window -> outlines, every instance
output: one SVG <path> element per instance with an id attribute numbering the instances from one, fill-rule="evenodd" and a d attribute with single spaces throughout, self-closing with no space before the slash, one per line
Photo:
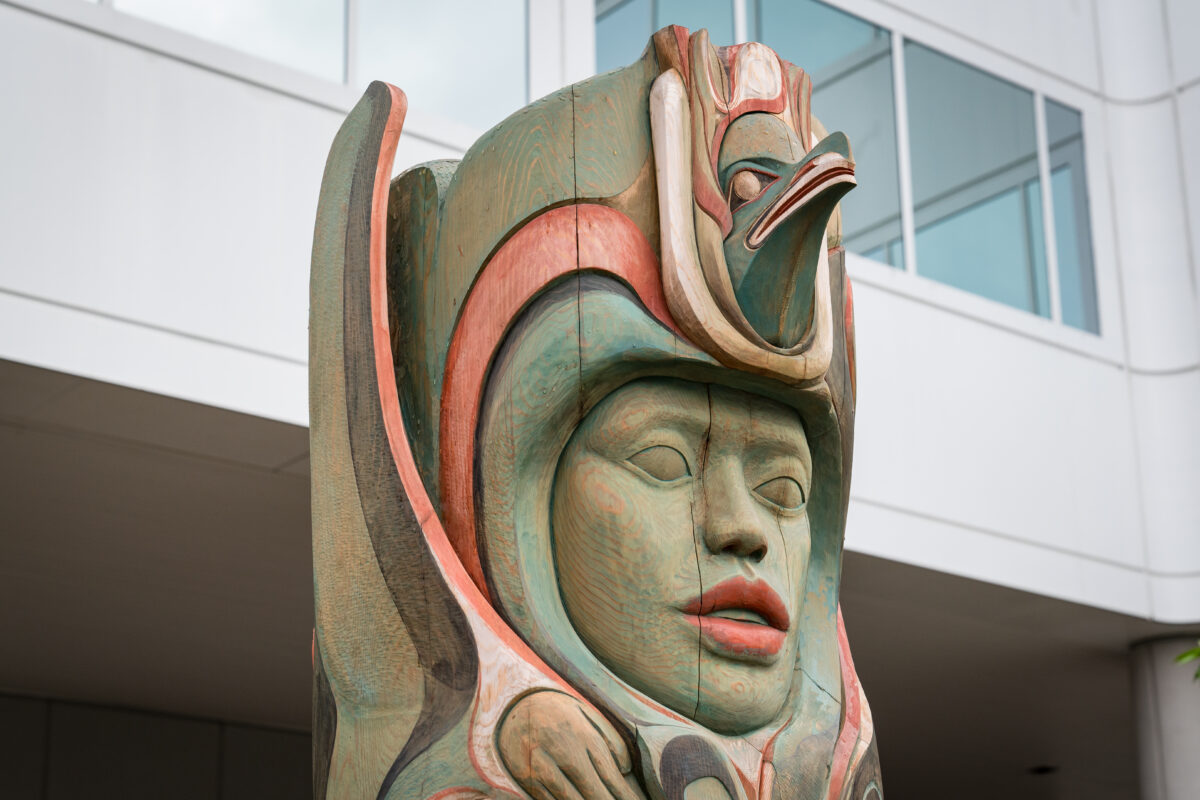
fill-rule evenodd
<path id="1" fill-rule="evenodd" d="M 355 74 L 362 89 L 373 79 L 385 80 L 405 90 L 411 109 L 435 113 L 481 130 L 490 127 L 525 104 L 527 95 L 526 50 L 526 6 L 524 0 L 490 0 L 484 4 L 473 0 L 446 0 L 424 3 L 389 0 L 358 0 L 355 51 Z"/>
<path id="2" fill-rule="evenodd" d="M 597 72 L 605 72 L 634 62 L 647 44 L 649 37 L 654 31 L 653 0 L 619 0 L 615 2 L 605 2 L 598 0 L 596 7 L 596 46 Z"/>
<path id="3" fill-rule="evenodd" d="M 761 0 L 757 5 L 757 39 L 808 71 L 813 82 L 812 108 L 818 119 L 845 133 L 851 142 L 859 185 L 842 200 L 844 245 L 848 250 L 903 268 L 903 257 L 890 32 L 813 0 Z"/>
<path id="4" fill-rule="evenodd" d="M 1099 325 L 1091 243 L 1091 233 L 1084 162 L 1082 119 L 1079 112 L 1051 100 L 1045 100 L 1045 112 L 1049 157 L 1058 273 L 1063 323 L 1094 333 L 1099 333 Z"/>
<path id="5" fill-rule="evenodd" d="M 814 80 L 813 111 L 831 129 L 846 132 L 853 149 L 860 186 L 842 200 L 845 248 L 866 257 L 1092 333 L 1100 332 L 1091 244 L 1081 115 L 1078 111 L 912 41 L 905 41 L 883 28 L 815 0 L 706 0 L 694 4 L 677 0 L 597 0 L 597 66 L 604 71 L 631 63 L 642 52 L 651 33 L 666 24 L 708 28 L 714 44 L 732 43 L 734 6 L 744 9 L 747 35 L 807 70 Z M 904 103 L 907 130 L 897 131 L 897 103 Z M 905 242 L 905 221 L 911 221 L 912 242 Z M 904 74 L 903 86 L 896 87 L 895 75 Z M 915 257 L 906 264 L 906 249 Z"/>
<path id="6" fill-rule="evenodd" d="M 708 30 L 713 43 L 719 45 L 732 42 L 734 38 L 733 6 L 730 0 L 596 0 L 597 72 L 603 72 L 625 66 L 636 60 L 645 49 L 652 34 L 663 27 L 673 24 L 696 30 L 703 28 Z"/>
<path id="7" fill-rule="evenodd" d="M 172 28 L 339 83 L 345 79 L 345 0 L 310 0 L 300 3 L 283 0 L 113 0 L 114 9 Z"/>
<path id="8" fill-rule="evenodd" d="M 479 130 L 489 127 L 525 104 L 527 97 L 527 0 L 443 0 L 438 3 L 420 3 L 409 0 L 118 0 L 111 0 L 112 9 L 289 67 L 361 92 L 371 80 L 381 79 L 401 87 L 409 97 L 410 109 L 440 116 Z"/>
<path id="9" fill-rule="evenodd" d="M 1050 317 L 1033 93 L 913 42 L 905 42 L 905 60 L 917 273 L 1042 316 Z"/>

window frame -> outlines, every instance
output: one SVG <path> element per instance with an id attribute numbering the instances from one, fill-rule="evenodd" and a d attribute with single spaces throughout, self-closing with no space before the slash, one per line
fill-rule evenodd
<path id="1" fill-rule="evenodd" d="M 878 0 L 821 0 L 827 4 L 891 31 L 902 229 L 905 266 L 903 270 L 849 252 L 847 260 L 853 280 L 1114 365 L 1123 365 L 1123 331 L 1112 204 L 1096 201 L 1111 196 L 1111 180 L 1103 158 L 1107 150 L 1103 102 L 1098 93 Z M 917 273 L 903 46 L 908 39 L 1034 92 L 1043 211 L 1043 233 L 1050 290 L 1051 319 L 940 283 Z M 31 12 L 343 114 L 348 113 L 360 97 L 355 85 L 354 25 L 357 0 L 345 0 L 347 11 L 344 82 L 334 82 L 114 10 L 110 0 L 0 0 L 3 4 Z M 1062 323 L 1048 151 L 1045 146 L 1045 101 L 1048 97 L 1081 113 L 1093 271 L 1100 331 L 1097 335 Z M 578 0 L 526 0 L 526 100 L 583 76 L 579 64 L 567 64 L 563 54 L 581 52 L 594 60 L 595 13 L 581 14 Z M 406 118 L 406 136 L 464 153 L 483 131 L 431 112 L 411 108 Z M 542 66 L 552 60 L 561 63 L 561 82 L 550 80 Z M 746 0 L 731 0 L 736 21 L 745 26 Z"/>
<path id="2" fill-rule="evenodd" d="M 1098 91 L 1091 90 L 881 0 L 819 0 L 825 4 L 890 31 L 901 228 L 902 269 L 849 251 L 846 258 L 851 278 L 857 282 L 1068 351 L 1115 366 L 1123 365 L 1123 324 L 1111 203 L 1098 202 L 1098 198 L 1111 196 L 1110 176 L 1104 160 L 1108 145 L 1104 127 L 1104 106 Z M 918 273 L 904 45 L 909 40 L 1028 91 L 1033 95 L 1036 154 L 1035 176 L 1039 181 L 1048 317 L 946 284 Z M 1090 227 L 1089 234 L 1099 330 L 1098 334 L 1062 323 L 1062 305 L 1051 176 L 1053 171 L 1046 133 L 1046 100 L 1055 101 L 1080 113 L 1083 132 L 1083 178 L 1088 189 L 1085 198 Z M 747 4 L 757 0 L 730 0 L 736 19 L 746 20 Z"/>
<path id="3" fill-rule="evenodd" d="M 213 72 L 342 114 L 348 114 L 362 96 L 357 87 L 355 48 L 358 0 L 342 0 L 345 10 L 345 36 L 343 44 L 343 81 L 333 81 L 276 62 L 117 10 L 111 0 L 0 0 L 1 4 L 49 18 L 186 64 Z M 422 140 L 427 143 L 464 153 L 485 131 L 436 113 L 410 108 L 406 115 L 405 134 Z M 561 50 L 561 25 L 546 25 L 545 16 L 561 15 L 556 0 L 525 0 L 526 26 L 525 74 L 522 78 L 525 102 L 529 103 L 536 85 L 530 63 L 535 54 L 546 49 Z"/>
<path id="4" fill-rule="evenodd" d="M 904 260 L 903 269 L 847 252 L 848 270 L 853 280 L 1082 355 L 1115 366 L 1123 365 L 1123 325 L 1111 204 L 1096 201 L 1111 194 L 1110 178 L 1103 159 L 1108 147 L 1104 126 L 1104 106 L 1099 94 L 921 18 L 877 0 L 820 0 L 825 4 L 891 31 Z M 1033 92 L 1045 251 L 1051 317 L 1047 318 L 923 276 L 917 270 L 904 50 L 904 41 L 912 41 Z M 1052 100 L 1080 112 L 1083 132 L 1083 163 L 1099 330 L 1096 334 L 1061 322 L 1061 303 L 1050 179 L 1053 166 L 1046 136 L 1045 101 Z"/>

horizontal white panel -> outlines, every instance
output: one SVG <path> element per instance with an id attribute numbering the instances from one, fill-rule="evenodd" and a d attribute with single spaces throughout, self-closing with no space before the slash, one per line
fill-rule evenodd
<path id="1" fill-rule="evenodd" d="M 1141 479 L 1145 510 L 1148 566 L 1154 572 L 1171 574 L 1188 573 L 1200 574 L 1200 368 L 1183 373 L 1171 375 L 1135 375 L 1131 377 L 1141 466 Z"/>
<path id="2" fill-rule="evenodd" d="M 881 0 L 824 0 L 878 24 L 897 27 L 906 35 L 943 50 L 947 49 L 943 38 L 960 37 L 976 48 L 981 45 L 1069 82 L 1095 90 L 1099 88 L 1092 6 L 1090 2 L 1045 2 L 1041 0 L 1013 0 L 1003 3 L 966 2 L 959 0 L 907 0 L 903 4 Z"/>
<path id="3" fill-rule="evenodd" d="M 1086 558 L 886 508 L 858 499 L 852 494 L 846 544 L 850 550 L 1008 587 L 1137 616 L 1150 616 L 1146 576 L 1140 570 Z"/>
<path id="4" fill-rule="evenodd" d="M 308 425 L 308 378 L 305 363 L 248 351 L 82 311 L 0 293 L 0 358 L 298 425 Z"/>
<path id="5" fill-rule="evenodd" d="M 7 233 L 0 241 L 0 284 L 4 288 L 295 358 L 304 357 L 307 314 L 307 265 L 324 156 L 338 123 L 337 114 L 10 8 L 0 7 L 0 72 L 5 75 L 0 98 L 6 108 L 23 110 L 19 124 L 6 126 L 6 145 L 25 157 L 11 160 L 0 202 Z"/>
<path id="6" fill-rule="evenodd" d="M 967 526 L 1140 568 L 1143 558 L 1138 509 L 1136 458 L 1126 377 L 1119 367 L 965 317 L 860 282 L 855 285 L 858 365 L 858 400 L 854 492 L 862 499 Z"/>
<path id="7" fill-rule="evenodd" d="M 0 239 L 0 288 L 302 361 L 307 352 L 308 278 L 314 216 L 325 159 L 342 114 L 41 17 L 0 5 L 0 103 L 14 111 L 5 127 L 5 147 L 21 157 L 9 159 L 0 205 L 6 232 Z M 455 151 L 405 136 L 397 163 L 456 156 Z"/>
<path id="8" fill-rule="evenodd" d="M 1192 624 L 1200 623 L 1200 574 L 1186 576 L 1153 576 L 1151 582 L 1153 611 L 1152 616 L 1155 620 L 1168 623 Z"/>

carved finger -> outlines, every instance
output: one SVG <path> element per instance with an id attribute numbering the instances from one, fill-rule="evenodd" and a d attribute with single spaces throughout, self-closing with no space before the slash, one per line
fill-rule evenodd
<path id="1" fill-rule="evenodd" d="M 544 786 L 540 782 L 534 781 L 526 782 L 522 780 L 521 785 L 530 796 L 535 800 L 556 800 L 555 796 Z"/>
<path id="2" fill-rule="evenodd" d="M 597 762 L 605 764 L 612 775 L 621 781 L 620 774 L 597 736 L 594 744 L 586 742 L 580 743 L 569 759 L 559 761 L 559 767 L 583 797 L 589 800 L 617 800 L 608 783 L 599 773 Z"/>
<path id="3" fill-rule="evenodd" d="M 553 764 L 549 764 L 544 768 L 538 768 L 538 777 L 536 782 L 546 789 L 554 800 L 592 800 L 592 798 L 584 798 L 563 771 Z M 604 795 L 600 795 L 594 800 L 609 800 Z"/>
<path id="4" fill-rule="evenodd" d="M 588 721 L 602 737 L 618 768 L 622 774 L 628 774 L 632 769 L 632 763 L 626 744 L 612 724 L 601 714 L 590 707 L 581 705 L 580 708 Z"/>
<path id="5" fill-rule="evenodd" d="M 600 779 L 611 794 L 617 800 L 645 800 L 644 796 L 633 788 L 625 776 L 618 770 L 615 762 L 609 757 L 609 753 L 605 751 L 594 753 L 589 749 L 588 756 Z"/>

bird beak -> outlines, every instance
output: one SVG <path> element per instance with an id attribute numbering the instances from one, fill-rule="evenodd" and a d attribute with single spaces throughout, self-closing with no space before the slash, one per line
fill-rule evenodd
<path id="1" fill-rule="evenodd" d="M 752 225 L 746 237 L 746 247 L 752 250 L 758 249 L 772 232 L 788 219 L 834 188 L 842 186 L 837 193 L 839 197 L 856 184 L 854 173 L 855 166 L 850 157 L 849 144 L 844 134 L 837 132 L 828 136 L 816 145 L 799 165 L 788 187 L 773 204 L 766 208 Z"/>

